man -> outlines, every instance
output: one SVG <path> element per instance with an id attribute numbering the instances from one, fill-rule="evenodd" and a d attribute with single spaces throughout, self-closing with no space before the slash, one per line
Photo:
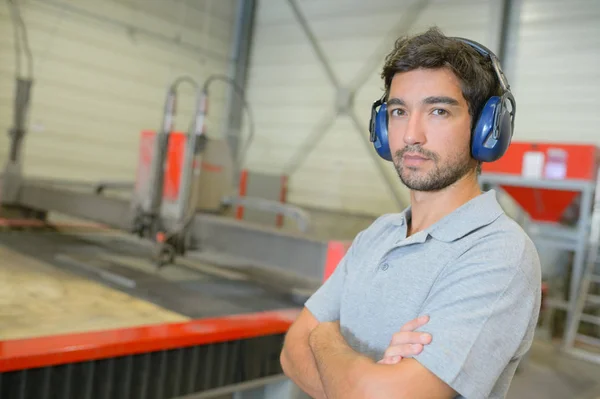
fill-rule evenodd
<path id="1" fill-rule="evenodd" d="M 447 37 L 434 28 L 418 36 L 399 39 L 386 60 L 382 74 L 385 83 L 389 148 L 398 176 L 410 190 L 411 206 L 402 213 L 380 216 L 370 227 L 358 234 L 348 252 L 331 276 L 309 300 L 287 334 L 281 357 L 282 370 L 311 397 L 332 399 L 373 398 L 501 398 L 505 396 L 518 364 L 531 345 L 540 305 L 540 265 L 535 247 L 521 228 L 502 211 L 493 191 L 482 193 L 477 180 L 481 160 L 474 159 L 474 132 L 489 99 L 501 93 L 499 72 L 493 68 L 490 59 L 463 41 Z"/>

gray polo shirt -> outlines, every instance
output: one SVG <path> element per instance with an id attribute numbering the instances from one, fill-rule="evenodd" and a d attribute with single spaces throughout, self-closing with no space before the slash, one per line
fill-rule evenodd
<path id="1" fill-rule="evenodd" d="M 407 222 L 410 218 L 410 208 L 401 213 L 381 216 L 369 227 L 357 235 L 346 255 L 331 276 L 305 304 L 319 321 L 340 320 L 343 335 L 351 347 L 375 360 L 380 360 L 392 337 L 405 323 L 421 315 L 430 315 L 430 322 L 418 330 L 431 333 L 433 339 L 415 359 L 455 389 L 461 398 L 504 398 L 519 362 L 531 345 L 539 312 L 541 296 L 541 274 L 538 254 L 532 242 L 520 226 L 506 215 L 497 201 L 495 190 L 490 190 L 468 202 L 426 230 L 407 237 Z"/>

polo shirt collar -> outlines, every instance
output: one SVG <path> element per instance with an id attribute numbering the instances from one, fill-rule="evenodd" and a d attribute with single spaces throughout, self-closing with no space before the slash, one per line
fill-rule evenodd
<path id="1" fill-rule="evenodd" d="M 450 242 L 461 238 L 475 230 L 491 223 L 504 213 L 503 209 L 498 202 L 496 196 L 496 191 L 492 189 L 474 198 L 466 203 L 425 230 L 431 236 L 439 241 Z M 396 215 L 393 223 L 398 226 L 406 226 L 406 221 L 411 219 L 411 208 L 410 206 L 402 212 Z"/>

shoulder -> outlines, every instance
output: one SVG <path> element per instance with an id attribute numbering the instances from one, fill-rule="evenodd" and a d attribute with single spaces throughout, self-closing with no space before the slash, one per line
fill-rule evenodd
<path id="1" fill-rule="evenodd" d="M 401 226 L 404 221 L 404 213 L 387 213 L 389 214 L 384 214 L 378 217 L 366 228 L 358 233 L 354 240 L 355 243 L 362 245 L 364 244 L 369 245 L 373 244 L 375 241 L 380 242 L 382 238 L 387 236 L 391 232 Z"/>
<path id="2" fill-rule="evenodd" d="M 502 214 L 491 223 L 463 237 L 461 249 L 457 260 L 472 263 L 484 263 L 489 267 L 502 268 L 509 275 L 519 273 L 525 276 L 531 283 L 536 284 L 541 280 L 541 267 L 538 252 L 534 243 L 521 226 L 506 214 Z"/>

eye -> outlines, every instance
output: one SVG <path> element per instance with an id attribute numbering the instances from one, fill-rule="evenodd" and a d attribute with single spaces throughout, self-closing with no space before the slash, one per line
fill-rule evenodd
<path id="1" fill-rule="evenodd" d="M 393 116 L 400 116 L 405 114 L 404 110 L 398 108 L 390 110 L 390 115 Z"/>
<path id="2" fill-rule="evenodd" d="M 441 116 L 445 116 L 449 114 L 448 113 L 445 109 L 435 109 L 431 112 L 435 115 Z"/>

